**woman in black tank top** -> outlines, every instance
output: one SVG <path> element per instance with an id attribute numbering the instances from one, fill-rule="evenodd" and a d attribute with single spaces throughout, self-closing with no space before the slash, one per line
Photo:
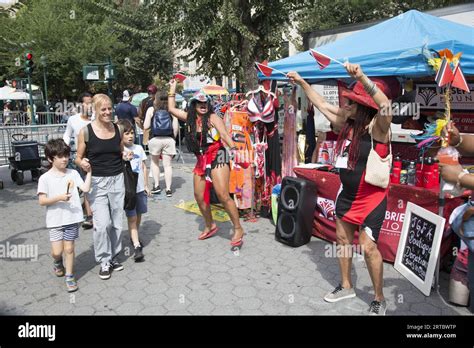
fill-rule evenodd
<path id="1" fill-rule="evenodd" d="M 93 238 L 96 262 L 102 264 L 98 275 L 102 279 L 109 279 L 112 271 L 122 270 L 123 266 L 114 259 L 121 251 L 121 237 L 124 208 L 124 201 L 125 189 L 123 175 L 123 163 L 122 159 L 123 147 L 121 140 L 121 136 L 118 126 L 112 123 L 112 103 L 108 96 L 101 94 L 96 94 L 93 99 L 96 117 L 94 121 L 80 131 L 78 138 L 78 144 L 76 164 L 85 170 L 91 167 L 92 175 L 92 190 L 88 196 L 93 214 L 94 234 Z"/>
<path id="2" fill-rule="evenodd" d="M 100 139 L 94 132 L 92 124 L 87 125 L 89 137 L 86 149 L 86 156 L 88 159 L 90 164 L 94 170 L 94 176 L 105 177 L 119 175 L 122 171 L 121 139 L 119 129 L 117 125 L 113 124 L 113 128 L 116 134 L 112 138 L 108 139 Z"/>

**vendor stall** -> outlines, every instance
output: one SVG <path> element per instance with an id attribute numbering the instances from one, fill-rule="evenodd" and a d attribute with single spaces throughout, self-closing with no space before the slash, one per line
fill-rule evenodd
<path id="1" fill-rule="evenodd" d="M 378 242 L 378 247 L 385 261 L 394 262 L 404 219 L 404 215 L 407 202 L 411 202 L 437 214 L 439 209 L 438 193 L 436 189 L 427 189 L 413 186 L 396 184 L 390 184 L 387 205 L 387 209 L 385 219 L 380 234 Z M 317 206 L 314 212 L 313 235 L 332 242 L 336 242 L 335 209 L 335 201 L 341 184 L 339 178 L 338 174 L 314 169 L 296 167 L 294 170 L 297 176 L 311 181 L 315 183 L 317 188 Z M 447 220 L 453 209 L 465 202 L 463 198 L 459 197 L 455 198 L 448 198 L 445 205 L 444 216 Z M 442 244 L 441 253 L 443 256 L 449 249 L 451 240 L 451 236 L 444 236 Z M 354 241 L 357 243 L 357 233 Z"/>

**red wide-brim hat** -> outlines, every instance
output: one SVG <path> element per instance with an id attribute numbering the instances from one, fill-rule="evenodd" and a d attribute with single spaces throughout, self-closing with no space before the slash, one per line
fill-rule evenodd
<path id="1" fill-rule="evenodd" d="M 365 90 L 361 82 L 357 81 L 352 89 L 344 88 L 343 87 L 341 96 L 344 98 L 347 98 L 359 104 L 379 110 L 379 108 L 372 98 Z M 370 78 L 382 92 L 391 100 L 397 98 L 400 94 L 400 84 L 395 77 L 374 77 Z"/>

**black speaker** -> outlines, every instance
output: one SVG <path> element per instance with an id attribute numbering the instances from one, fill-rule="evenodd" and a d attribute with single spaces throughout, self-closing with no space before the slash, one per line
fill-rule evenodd
<path id="1" fill-rule="evenodd" d="M 310 241 L 312 234 L 312 228 L 314 216 L 314 212 L 317 201 L 317 191 L 314 183 L 305 179 L 289 177 L 284 177 L 282 181 L 281 192 L 278 207 L 278 216 L 275 234 L 275 240 L 293 247 L 297 247 L 306 244 Z"/>

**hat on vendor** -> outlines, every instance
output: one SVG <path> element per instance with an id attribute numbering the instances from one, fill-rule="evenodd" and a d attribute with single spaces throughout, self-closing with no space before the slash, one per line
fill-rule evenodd
<path id="1" fill-rule="evenodd" d="M 190 99 L 190 103 L 195 102 L 206 102 L 210 101 L 210 97 L 206 94 L 202 92 L 198 92 L 193 95 L 194 96 Z"/>
<path id="2" fill-rule="evenodd" d="M 355 102 L 374 109 L 379 109 L 379 108 L 373 99 L 365 90 L 363 84 L 358 80 L 351 89 L 344 88 L 342 92 L 342 97 L 349 99 Z M 400 84 L 395 77 L 373 77 L 369 78 L 376 84 L 377 88 L 381 90 L 389 99 L 394 99 L 398 97 L 400 93 Z"/>

